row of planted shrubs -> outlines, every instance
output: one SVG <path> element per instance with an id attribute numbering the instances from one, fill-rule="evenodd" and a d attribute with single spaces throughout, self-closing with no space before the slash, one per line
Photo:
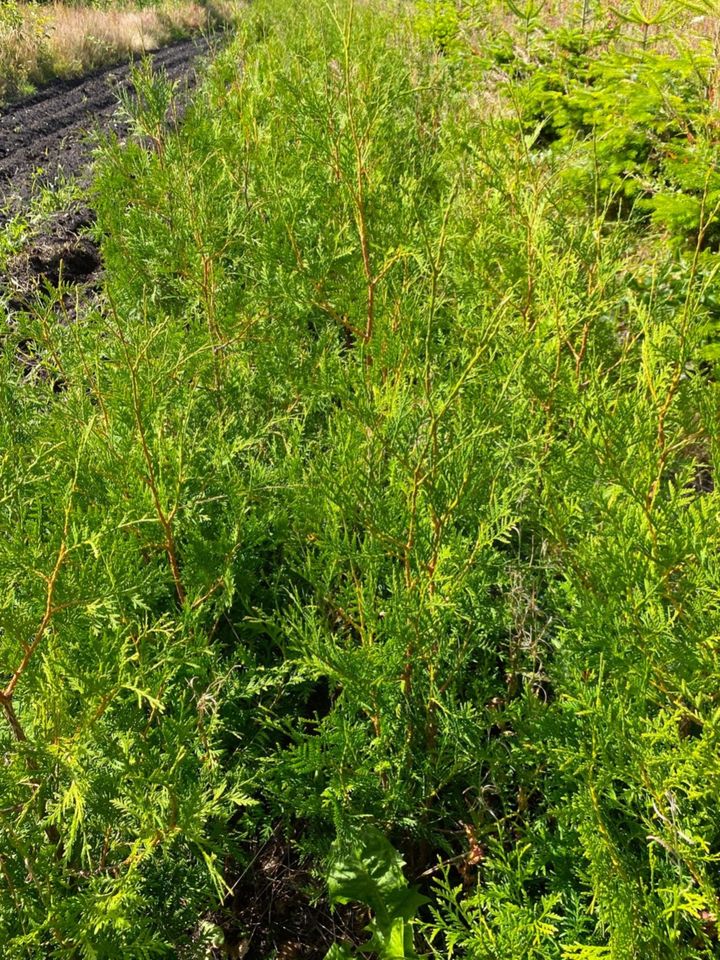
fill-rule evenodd
<path id="1" fill-rule="evenodd" d="M 717 510 L 712 478 L 718 435 L 716 387 L 709 358 L 712 274 L 700 242 L 670 243 L 627 192 L 640 167 L 614 167 L 616 124 L 601 97 L 611 53 L 558 54 L 578 89 L 558 110 L 553 91 L 559 64 L 519 56 L 537 27 L 497 36 L 519 64 L 499 77 L 480 56 L 472 29 L 438 32 L 426 8 L 306 2 L 255 4 L 178 130 L 166 124 L 172 90 L 160 79 L 145 75 L 133 120 L 138 138 L 102 150 L 95 196 L 107 275 L 101 304 L 66 323 L 58 296 L 17 317 L 3 347 L 1 420 L 0 662 L 4 674 L 0 929 L 8 957 L 207 956 L 226 947 L 259 956 L 333 956 L 520 958 L 710 958 L 717 948 Z M 278 906 L 251 920 L 242 899 L 279 881 L 262 851 L 282 849 L 295 866 L 295 914 L 320 904 L 315 935 L 298 944 Z M 369 906 L 334 928 L 321 901 L 328 896 Z M 648 51 L 641 69 L 686 79 L 682 61 L 659 61 Z"/>

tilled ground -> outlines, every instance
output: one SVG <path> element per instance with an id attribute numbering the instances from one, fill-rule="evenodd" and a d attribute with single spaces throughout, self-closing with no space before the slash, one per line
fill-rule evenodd
<path id="1" fill-rule="evenodd" d="M 27 202 L 37 177 L 45 184 L 52 184 L 60 175 L 73 178 L 81 184 L 89 183 L 92 145 L 88 135 L 91 131 L 112 129 L 123 133 L 122 121 L 116 112 L 120 91 L 131 89 L 131 64 L 121 64 L 78 80 L 57 82 L 0 113 L 0 227 Z M 5 276 L 0 278 L 0 293 L 10 313 L 28 308 L 37 294 L 49 287 L 82 285 L 85 300 L 96 288 L 101 268 L 100 253 L 90 233 L 95 214 L 83 204 L 77 204 L 48 218 L 32 234 L 24 250 L 11 260 Z M 196 80 L 196 68 L 201 57 L 209 52 L 211 41 L 198 37 L 173 44 L 154 53 L 151 58 L 155 69 L 164 71 L 169 79 L 180 82 L 179 101 L 181 107 Z M 63 299 L 69 305 L 72 298 L 66 294 Z"/>
<path id="2" fill-rule="evenodd" d="M 26 309 L 31 306 L 37 294 L 48 288 L 58 288 L 62 282 L 64 287 L 82 285 L 87 295 L 96 288 L 101 270 L 100 251 L 89 231 L 95 220 L 94 212 L 82 203 L 74 205 L 48 219 L 20 253 L 11 259 L 7 274 L 0 285 L 10 312 Z M 67 292 L 60 303 L 72 312 L 72 296 Z"/>
<path id="3" fill-rule="evenodd" d="M 103 70 L 82 79 L 57 82 L 34 95 L 0 112 L 0 207 L 12 200 L 24 200 L 29 194 L 33 179 L 39 170 L 44 181 L 51 182 L 59 175 L 82 177 L 89 161 L 91 148 L 86 133 L 98 128 L 118 127 L 119 121 L 114 117 L 120 91 L 131 87 L 130 64 L 124 64 Z M 182 80 L 190 86 L 195 82 L 195 66 L 198 58 L 209 51 L 208 39 L 198 37 L 173 44 L 154 53 L 151 58 L 155 68 L 164 71 L 171 80 Z"/>

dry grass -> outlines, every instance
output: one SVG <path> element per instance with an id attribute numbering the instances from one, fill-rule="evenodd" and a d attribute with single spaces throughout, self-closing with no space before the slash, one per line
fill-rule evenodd
<path id="1" fill-rule="evenodd" d="M 223 2 L 204 7 L 193 1 L 173 0 L 150 7 L 125 6 L 108 9 L 54 3 L 46 6 L 0 0 L 0 103 L 13 99 L 53 79 L 82 75 L 98 67 L 158 48 L 174 39 L 189 35 L 230 17 L 231 5 Z"/>

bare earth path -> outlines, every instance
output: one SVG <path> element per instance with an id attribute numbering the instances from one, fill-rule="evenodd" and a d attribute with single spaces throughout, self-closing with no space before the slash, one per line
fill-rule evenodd
<path id="1" fill-rule="evenodd" d="M 91 150 L 85 134 L 95 128 L 112 126 L 120 90 L 130 88 L 130 64 L 121 64 L 77 80 L 57 82 L 34 95 L 0 112 L 0 206 L 11 197 L 23 198 L 28 195 L 33 175 L 42 167 L 44 179 L 52 180 L 59 173 L 78 176 L 87 165 Z M 199 37 L 171 44 L 151 55 L 155 69 L 163 69 L 172 80 L 184 80 L 191 86 L 195 79 L 195 61 L 209 50 L 209 40 Z"/>

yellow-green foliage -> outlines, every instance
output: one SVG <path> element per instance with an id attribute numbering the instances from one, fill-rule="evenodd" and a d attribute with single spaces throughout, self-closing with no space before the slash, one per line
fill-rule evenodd
<path id="1" fill-rule="evenodd" d="M 446 41 L 404 5 L 257 1 L 178 130 L 166 123 L 172 92 L 166 81 L 144 76 L 139 108 L 127 103 L 138 138 L 103 148 L 95 194 L 106 272 L 101 302 L 59 323 L 60 296 L 15 317 L 4 340 L 0 383 L 0 668 L 5 685 L 0 774 L 0 932 L 6 957 L 207 956 L 195 931 L 210 917 L 239 939 L 226 886 L 254 867 L 253 842 L 281 832 L 312 865 L 311 894 L 321 896 L 327 863 L 333 898 L 368 903 L 379 953 L 496 960 L 707 960 L 717 954 L 720 569 L 715 471 L 720 433 L 712 340 L 714 267 L 710 210 L 670 244 L 655 220 L 617 204 L 619 174 L 601 147 L 617 132 L 597 97 L 616 96 L 589 59 L 573 68 L 578 97 L 596 111 L 570 133 L 570 119 L 543 142 L 532 52 L 539 14 L 517 13 L 519 30 L 491 50 L 518 50 L 519 66 L 502 77 L 473 53 L 447 56 Z M 647 176 L 673 176 L 653 117 L 631 115 L 622 121 L 646 136 L 658 160 Z M 712 118 L 696 98 L 683 60 L 679 80 L 704 136 Z M 638 69 L 665 78 L 668 62 L 644 59 Z M 673 100 L 672 137 L 684 122 L 681 98 Z M 337 944 L 331 956 L 363 955 L 363 947 Z"/>

